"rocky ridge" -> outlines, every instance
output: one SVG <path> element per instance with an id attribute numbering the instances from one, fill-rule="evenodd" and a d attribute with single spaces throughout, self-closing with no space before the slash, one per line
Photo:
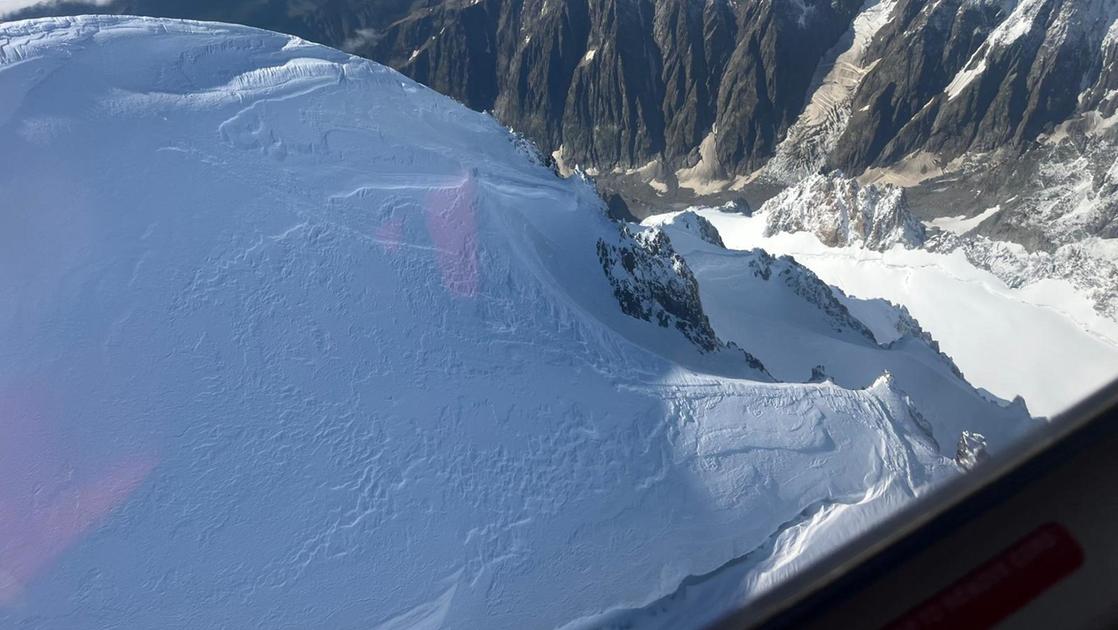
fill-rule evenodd
<path id="1" fill-rule="evenodd" d="M 782 192 L 762 206 L 761 211 L 767 216 L 766 235 L 787 232 L 812 232 L 828 247 L 858 245 L 877 250 L 883 250 L 898 245 L 910 248 L 922 246 L 926 238 L 924 225 L 913 216 L 903 190 L 895 186 L 864 186 L 840 173 L 833 173 L 828 175 L 812 175 Z"/>

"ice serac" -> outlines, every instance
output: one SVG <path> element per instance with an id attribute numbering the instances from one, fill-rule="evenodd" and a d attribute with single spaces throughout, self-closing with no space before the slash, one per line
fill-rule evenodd
<path id="1" fill-rule="evenodd" d="M 739 584 L 747 598 L 883 514 L 958 469 L 952 461 L 961 428 L 982 433 L 994 450 L 1029 424 L 1024 410 L 979 403 L 922 340 L 909 336 L 882 348 L 814 284 L 788 263 L 729 252 L 689 233 L 621 232 L 585 181 L 559 179 L 489 116 L 471 111 L 385 67 L 291 37 L 242 27 L 140 18 L 85 17 L 0 23 L 0 188 L 4 193 L 0 264 L 0 336 L 6 340 L 0 392 L 0 627 L 70 628 L 78 618 L 88 627 L 520 627 L 561 625 L 644 606 L 673 592 L 684 581 L 754 551 Z M 647 303 L 651 322 L 625 311 L 616 294 L 619 278 Z M 758 357 L 783 383 L 775 383 L 730 342 Z M 812 367 L 823 363 L 834 382 L 808 383 Z M 626 268 L 620 248 L 637 246 L 643 262 Z M 772 268 L 768 281 L 747 271 L 751 260 Z M 783 354 L 774 351 L 781 334 L 793 343 Z M 606 243 L 611 265 L 604 269 L 598 243 Z M 737 319 L 754 307 L 770 318 Z"/>

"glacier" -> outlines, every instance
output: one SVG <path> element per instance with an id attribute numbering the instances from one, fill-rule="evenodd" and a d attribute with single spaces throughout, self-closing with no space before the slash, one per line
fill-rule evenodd
<path id="1" fill-rule="evenodd" d="M 889 333 L 896 319 L 888 305 L 899 304 L 958 366 L 968 382 L 1006 400 L 1022 397 L 1032 413 L 1052 418 L 1109 383 L 1118 371 L 1118 323 L 1099 309 L 1094 296 L 1083 291 L 1071 280 L 1018 273 L 1018 252 L 1009 244 L 978 238 L 968 242 L 930 225 L 937 233 L 927 241 L 897 238 L 880 242 L 850 237 L 834 228 L 836 211 L 849 212 L 840 200 L 813 199 L 804 191 L 821 190 L 818 176 L 805 180 L 802 189 L 776 197 L 750 216 L 717 208 L 698 209 L 697 214 L 716 226 L 728 247 L 745 252 L 757 248 L 793 258 L 843 293 L 840 299 L 875 331 Z M 898 219 L 895 205 L 862 213 L 885 223 L 875 231 L 902 234 L 898 226 L 907 226 L 911 217 Z M 649 226 L 671 221 L 674 214 L 646 219 Z M 1050 268 L 1038 254 L 1036 266 Z M 1011 250 L 1001 257 L 999 246 Z"/>
<path id="2" fill-rule="evenodd" d="M 185 21 L 93 16 L 0 23 L 0 296 L 0 436 L 0 626 L 69 627 L 577 627 L 633 611 L 642 626 L 667 622 L 639 611 L 676 593 L 689 579 L 731 567 L 715 598 L 683 598 L 678 618 L 697 624 L 752 597 L 961 469 L 953 459 L 964 430 L 998 449 L 1035 424 L 1024 407 L 976 390 L 903 311 L 839 295 L 800 265 L 759 252 L 733 252 L 678 225 L 662 229 L 680 253 L 660 260 L 669 243 L 642 226 L 617 227 L 587 181 L 559 178 L 498 123 L 377 64 L 288 36 L 242 27 Z M 620 258 L 604 272 L 598 244 L 659 243 L 637 265 Z M 618 300 L 633 293 L 645 301 L 647 320 L 625 312 Z M 695 308 L 689 277 L 696 279 L 703 312 Z"/>

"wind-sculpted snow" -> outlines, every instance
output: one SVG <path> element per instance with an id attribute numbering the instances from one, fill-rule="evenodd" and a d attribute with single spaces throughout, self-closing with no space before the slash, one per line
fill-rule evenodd
<path id="1" fill-rule="evenodd" d="M 981 404 L 919 338 L 883 348 L 852 327 L 833 330 L 834 314 L 788 284 L 719 273 L 744 269 L 743 256 L 692 238 L 707 251 L 687 259 L 702 299 L 687 312 L 727 343 L 708 353 L 679 330 L 623 313 L 596 246 L 621 238 L 589 185 L 556 178 L 490 117 L 466 109 L 381 66 L 289 37 L 239 27 L 176 21 L 91 17 L 0 24 L 0 176 L 5 227 L 0 233 L 0 321 L 6 367 L 0 382 L 0 626 L 71 627 L 545 627 L 592 620 L 661 599 L 685 581 L 753 553 L 735 577 L 748 598 L 951 473 L 960 426 L 982 432 L 994 449 L 1028 424 L 1023 410 Z M 776 365 L 773 375 L 803 382 L 822 363 L 835 382 L 772 384 L 730 342 Z M 746 314 L 773 305 L 787 306 L 780 326 Z M 741 601 L 737 597 L 703 609 L 707 616 Z M 825 341 L 825 351 L 807 351 L 810 339 Z"/>

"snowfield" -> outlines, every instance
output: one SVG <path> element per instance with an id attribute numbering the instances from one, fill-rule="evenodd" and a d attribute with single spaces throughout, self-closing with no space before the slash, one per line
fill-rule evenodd
<path id="1" fill-rule="evenodd" d="M 728 247 L 743 250 L 761 248 L 778 255 L 791 255 L 825 281 L 852 296 L 851 310 L 870 324 L 876 316 L 866 310 L 875 299 L 903 305 L 956 363 L 969 382 L 1007 400 L 1022 395 L 1034 415 L 1050 416 L 1059 413 L 1118 377 L 1118 323 L 1098 313 L 1092 300 L 1063 280 L 1044 279 L 1020 288 L 1011 288 L 989 272 L 974 267 L 961 250 L 945 254 L 896 246 L 880 252 L 857 246 L 829 247 L 809 232 L 766 234 L 768 218 L 763 211 L 750 216 L 710 209 L 698 212 L 717 227 Z M 670 217 L 656 217 L 650 223 L 666 221 Z"/>
<path id="2" fill-rule="evenodd" d="M 723 250 L 673 227 L 666 231 L 691 259 L 717 343 L 703 350 L 676 326 L 625 314 L 617 287 L 645 288 L 657 317 L 693 316 L 650 285 L 688 288 L 687 264 L 658 250 L 631 267 L 618 231 L 585 181 L 559 179 L 498 124 L 375 64 L 293 38 L 241 27 L 137 18 L 84 17 L 0 24 L 0 340 L 0 627 L 168 627 L 505 628 L 576 626 L 629 614 L 641 625 L 670 624 L 672 617 L 641 609 L 678 591 L 686 578 L 726 568 L 715 589 L 677 599 L 675 622 L 708 620 L 781 579 L 958 469 L 952 460 L 961 429 L 979 431 L 996 447 L 1032 425 L 1022 405 L 987 400 L 954 373 L 949 362 L 893 308 L 871 303 L 864 324 L 803 268 L 778 260 L 766 281 L 757 274 L 768 258 Z M 615 243 L 622 254 L 607 277 L 599 243 Z M 810 382 L 816 364 L 830 376 Z"/>

